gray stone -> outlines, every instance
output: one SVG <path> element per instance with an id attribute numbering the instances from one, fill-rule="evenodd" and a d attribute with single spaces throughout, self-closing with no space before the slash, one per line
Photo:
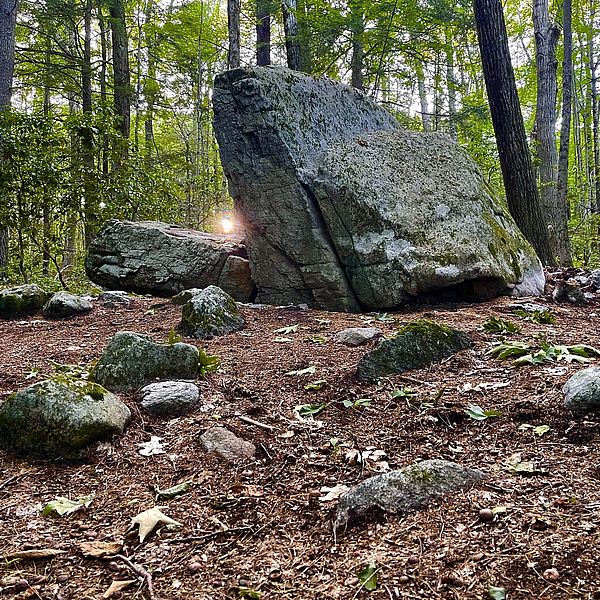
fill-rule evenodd
<path id="1" fill-rule="evenodd" d="M 23 452 L 52 456 L 68 456 L 96 441 L 105 440 L 122 433 L 130 419 L 130 411 L 117 397 L 99 385 L 83 380 L 61 376 L 56 378 L 39 382 L 10 396 L 0 407 L 0 440 L 4 446 Z"/>
<path id="2" fill-rule="evenodd" d="M 600 291 L 600 269 L 594 269 L 589 275 L 587 279 L 587 284 L 593 287 L 596 291 Z"/>
<path id="3" fill-rule="evenodd" d="M 415 321 L 399 329 L 394 336 L 380 341 L 378 345 L 364 356 L 359 363 L 357 370 L 357 375 L 359 379 L 367 381 L 375 381 L 380 377 L 400 373 L 407 370 L 423 367 L 435 362 L 439 362 L 457 352 L 471 347 L 473 343 L 467 334 L 456 329 L 423 319 Z"/>
<path id="4" fill-rule="evenodd" d="M 202 292 L 202 289 L 198 288 L 192 288 L 190 289 L 184 290 L 180 292 L 176 295 L 171 298 L 171 303 L 178 305 L 183 305 L 187 303 L 193 296 Z"/>
<path id="5" fill-rule="evenodd" d="M 249 301 L 254 293 L 245 247 L 238 236 L 211 234 L 182 228 L 177 226 L 158 222 L 113 221 L 108 222 L 90 246 L 86 260 L 86 270 L 91 280 L 104 287 L 163 296 L 170 296 L 188 288 L 220 285 L 240 301 Z"/>
<path id="6" fill-rule="evenodd" d="M 376 338 L 382 334 L 381 330 L 377 328 L 348 328 L 336 333 L 333 338 L 336 343 L 354 347 L 362 345 Z"/>
<path id="7" fill-rule="evenodd" d="M 478 299 L 505 293 L 534 295 L 543 291 L 544 277 L 541 264 L 503 206 L 494 200 L 476 166 L 449 137 L 403 131 L 391 115 L 357 91 L 324 78 L 317 79 L 278 67 L 251 67 L 226 72 L 216 79 L 214 95 L 215 129 L 231 195 L 245 228 L 250 264 L 258 289 L 258 301 L 276 305 L 290 303 L 334 310 L 390 309 L 417 297 L 434 294 L 442 289 L 459 298 Z"/>
<path id="8" fill-rule="evenodd" d="M 195 338 L 204 339 L 233 332 L 242 328 L 245 323 L 243 318 L 240 314 L 236 303 L 233 298 L 221 289 L 215 286 L 211 286 L 192 294 L 189 300 L 182 307 L 182 319 L 179 327 L 182 332 Z"/>
<path id="9" fill-rule="evenodd" d="M 526 303 L 512 303 L 507 306 L 511 310 L 520 310 L 532 314 L 537 312 L 542 313 L 548 312 L 551 310 L 548 306 L 540 304 L 534 303 L 524 302 Z"/>
<path id="10" fill-rule="evenodd" d="M 5 318 L 17 317 L 32 314 L 40 310 L 48 300 L 51 295 L 34 284 L 27 284 L 19 286 L 0 290 L 0 317 Z"/>
<path id="11" fill-rule="evenodd" d="M 600 413 L 600 367 L 590 367 L 581 370 L 574 374 L 565 384 L 562 389 L 564 396 L 564 407 L 578 415 L 584 415 L 588 413 Z"/>
<path id="12" fill-rule="evenodd" d="M 240 438 L 224 427 L 214 427 L 209 429 L 201 435 L 200 440 L 202 446 L 206 452 L 215 454 L 229 461 L 236 461 L 253 458 L 256 450 L 255 446 L 249 442 Z"/>
<path id="13" fill-rule="evenodd" d="M 110 390 L 134 390 L 155 380 L 186 379 L 195 379 L 198 370 L 199 352 L 195 346 L 183 343 L 163 344 L 155 342 L 148 336 L 126 331 L 116 333 L 111 339 L 92 372 L 92 379 Z"/>
<path id="14" fill-rule="evenodd" d="M 93 304 L 86 298 L 65 292 L 58 292 L 53 295 L 44 306 L 42 311 L 45 317 L 58 319 L 89 312 L 93 309 Z"/>
<path id="15" fill-rule="evenodd" d="M 165 381 L 147 385 L 140 390 L 140 394 L 142 398 L 141 405 L 146 411 L 155 416 L 172 417 L 182 416 L 188 413 L 198 404 L 199 396 L 199 389 L 194 383 L 182 381 Z"/>
<path id="16" fill-rule="evenodd" d="M 568 281 L 559 281 L 556 285 L 555 289 L 553 290 L 552 297 L 555 302 L 562 303 L 568 303 L 576 305 L 582 305 L 587 303 L 587 300 L 578 283 L 574 280 L 570 280 Z"/>
<path id="17" fill-rule="evenodd" d="M 373 509 L 379 509 L 388 512 L 401 512 L 423 508 L 433 499 L 471 486 L 482 481 L 486 476 L 480 471 L 465 467 L 449 461 L 434 459 L 419 462 L 413 465 L 369 478 L 358 485 L 340 498 L 337 509 L 336 528 L 342 527 L 354 519 L 368 516 Z"/>

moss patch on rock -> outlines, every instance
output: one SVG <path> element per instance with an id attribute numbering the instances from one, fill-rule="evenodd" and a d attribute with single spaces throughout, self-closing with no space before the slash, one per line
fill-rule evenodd
<path id="1" fill-rule="evenodd" d="M 0 317 L 5 318 L 12 318 L 32 314 L 40 310 L 48 300 L 51 295 L 35 284 L 28 284 L 0 290 Z"/>
<path id="2" fill-rule="evenodd" d="M 357 375 L 360 380 L 373 381 L 381 377 L 403 372 L 412 369 L 419 368 L 444 359 L 457 352 L 472 347 L 472 341 L 464 332 L 424 319 L 413 322 L 399 329 L 393 337 L 381 341 L 376 348 L 366 354 L 359 363 L 357 370 Z"/>

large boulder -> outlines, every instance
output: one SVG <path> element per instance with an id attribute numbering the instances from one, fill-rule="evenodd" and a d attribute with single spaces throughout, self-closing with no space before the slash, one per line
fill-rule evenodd
<path id="1" fill-rule="evenodd" d="M 457 352 L 471 347 L 473 343 L 467 334 L 448 326 L 442 325 L 426 319 L 420 319 L 412 322 L 401 328 L 391 337 L 383 340 L 372 350 L 364 355 L 357 366 L 357 375 L 359 379 L 367 381 L 374 381 L 381 377 L 396 374 L 412 369 L 420 368 L 442 360 Z"/>
<path id="2" fill-rule="evenodd" d="M 274 304 L 301 303 L 332 310 L 391 309 L 417 297 L 448 291 L 447 296 L 475 300 L 505 293 L 529 295 L 543 292 L 544 276 L 540 262 L 504 207 L 493 199 L 477 167 L 459 146 L 443 135 L 403 131 L 391 115 L 356 90 L 323 78 L 317 79 L 278 67 L 251 67 L 226 72 L 216 79 L 214 96 L 215 126 L 221 157 L 235 206 L 246 229 L 246 243 L 260 302 Z"/>
<path id="3" fill-rule="evenodd" d="M 186 379 L 194 380 L 198 370 L 199 354 L 198 350 L 194 345 L 183 343 L 157 343 L 148 336 L 131 332 L 122 331 L 114 335 L 92 371 L 92 380 L 111 390 L 133 390 L 157 380 Z"/>
<path id="4" fill-rule="evenodd" d="M 34 284 L 27 284 L 0 290 L 0 318 L 7 318 L 18 317 L 32 314 L 40 310 L 48 300 L 51 294 L 46 292 L 38 286 Z"/>
<path id="5" fill-rule="evenodd" d="M 248 302 L 255 294 L 245 247 L 240 237 L 233 235 L 209 234 L 159 222 L 134 222 L 112 220 L 108 222 L 91 244 L 86 259 L 86 271 L 92 281 L 107 288 L 166 296 L 170 296 L 188 288 L 218 285 L 230 293 L 237 301 Z"/>
<path id="6" fill-rule="evenodd" d="M 10 396 L 0 407 L 0 442 L 6 447 L 23 452 L 52 456 L 68 456 L 96 441 L 108 439 L 114 435 L 121 434 L 131 417 L 129 409 L 116 396 L 97 384 L 64 376 L 39 382 Z"/>

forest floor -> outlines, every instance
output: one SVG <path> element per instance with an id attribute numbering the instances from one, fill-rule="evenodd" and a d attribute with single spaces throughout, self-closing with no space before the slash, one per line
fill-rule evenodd
<path id="1" fill-rule="evenodd" d="M 522 328 L 510 338 L 527 342 L 600 345 L 600 304 L 581 307 L 548 304 L 558 320 L 552 325 L 534 324 L 510 315 L 512 299 L 504 298 L 487 303 L 414 307 L 389 316 L 357 315 L 278 309 L 241 309 L 248 324 L 243 331 L 204 342 L 184 339 L 220 356 L 222 369 L 200 381 L 202 405 L 191 415 L 166 422 L 141 413 L 135 395 L 119 395 L 132 408 L 132 422 L 121 439 L 95 446 L 77 461 L 52 462 L 27 459 L 0 450 L 0 563 L 0 596 L 23 599 L 105 599 L 112 581 L 134 581 L 111 598 L 199 599 L 252 598 L 275 599 L 488 599 L 490 586 L 505 588 L 509 600 L 600 598 L 600 469 L 598 455 L 600 419 L 576 419 L 562 407 L 561 385 L 582 366 L 566 362 L 518 367 L 485 355 L 497 337 L 482 332 L 482 325 L 491 315 L 510 319 Z M 146 333 L 163 342 L 178 323 L 181 309 L 162 299 L 145 297 L 112 309 L 98 304 L 91 314 L 62 321 L 20 320 L 0 321 L 0 400 L 52 372 L 52 363 L 85 365 L 99 357 L 113 333 L 124 330 Z M 485 484 L 436 500 L 424 510 L 400 515 L 380 515 L 333 535 L 334 501 L 324 501 L 322 488 L 356 484 L 386 466 L 366 458 L 370 450 L 383 450 L 390 469 L 400 468 L 420 459 L 444 458 L 487 472 Z M 371 325 L 391 333 L 401 324 L 423 317 L 455 326 L 473 336 L 475 346 L 433 366 L 384 379 L 378 386 L 355 379 L 356 365 L 368 347 L 350 348 L 333 343 L 332 335 L 345 327 Z M 202 451 L 198 435 L 218 423 L 257 445 L 256 459 L 239 464 L 227 463 Z M 132 517 L 157 505 L 182 526 L 157 528 L 142 544 L 130 527 Z M 76 498 L 94 493 L 90 507 L 65 517 L 43 516 L 41 509 L 57 496 Z M 115 542 L 123 559 L 85 557 L 84 542 Z M 155 489 L 191 481 L 191 491 L 174 499 L 156 501 Z M 29 549 L 56 549 L 64 553 L 41 560 L 10 559 L 11 554 Z M 376 565 L 377 590 L 366 592 L 357 574 L 368 564 Z M 145 457 L 138 451 L 153 436 L 161 437 L 167 453 Z M 471 403 L 502 414 L 478 422 L 464 412 Z M 312 421 L 294 414 L 296 405 L 327 405 Z M 290 342 L 278 343 L 276 329 L 299 325 Z M 534 473 L 510 472 L 517 452 Z M 133 571 L 151 573 L 153 594 Z M 285 373 L 314 365 L 314 374 L 290 376 Z M 494 509 L 493 521 L 480 520 L 481 508 Z M 315 380 L 327 381 L 320 391 L 304 389 Z M 255 425 L 239 417 L 247 417 L 267 427 Z"/>

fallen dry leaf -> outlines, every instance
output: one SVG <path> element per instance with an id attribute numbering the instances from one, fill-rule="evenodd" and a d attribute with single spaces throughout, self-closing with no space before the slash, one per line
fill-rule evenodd
<path id="1" fill-rule="evenodd" d="M 144 541 L 147 536 L 154 530 L 158 523 L 163 523 L 167 525 L 181 525 L 181 524 L 167 516 L 159 510 L 162 507 L 154 507 L 154 508 L 144 511 L 132 519 L 132 528 L 135 524 L 139 524 L 139 539 L 140 543 Z"/>
<path id="2" fill-rule="evenodd" d="M 122 581 L 113 581 L 107 590 L 103 593 L 102 597 L 106 599 L 110 598 L 116 593 L 137 582 L 134 580 L 124 580 Z"/>
<path id="3" fill-rule="evenodd" d="M 333 487 L 323 487 L 319 490 L 326 495 L 319 497 L 319 501 L 325 502 L 339 499 L 343 495 L 348 492 L 350 488 L 347 485 L 339 484 Z"/>
<path id="4" fill-rule="evenodd" d="M 121 542 L 111 542 L 95 541 L 93 542 L 81 542 L 79 545 L 80 550 L 84 556 L 89 557 L 102 558 L 108 555 L 118 554 L 121 550 L 123 546 Z"/>

